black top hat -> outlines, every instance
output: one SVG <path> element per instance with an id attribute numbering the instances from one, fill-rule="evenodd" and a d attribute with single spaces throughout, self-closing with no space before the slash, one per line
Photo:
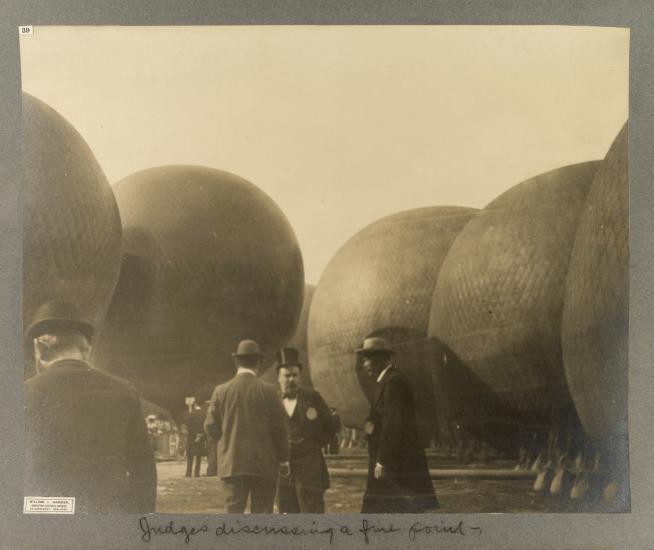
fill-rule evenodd
<path id="1" fill-rule="evenodd" d="M 253 340 L 243 340 L 239 342 L 236 353 L 232 353 L 232 357 L 262 356 L 259 346 L 257 342 Z"/>
<path id="2" fill-rule="evenodd" d="M 62 301 L 51 301 L 45 303 L 38 307 L 34 315 L 31 323 L 25 333 L 25 341 L 29 341 L 52 330 L 66 328 L 78 331 L 83 334 L 90 342 L 94 334 L 94 327 L 88 322 L 83 320 L 79 309 L 73 303 Z"/>
<path id="3" fill-rule="evenodd" d="M 275 365 L 277 370 L 283 367 L 297 367 L 302 368 L 302 365 L 299 361 L 299 353 L 297 349 L 293 348 L 281 348 L 276 354 L 276 361 Z"/>

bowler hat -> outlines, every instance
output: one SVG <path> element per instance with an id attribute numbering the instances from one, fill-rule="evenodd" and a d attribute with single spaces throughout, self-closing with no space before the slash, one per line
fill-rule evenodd
<path id="1" fill-rule="evenodd" d="M 386 339 L 379 337 L 371 337 L 365 339 L 361 348 L 354 351 L 359 355 L 367 356 L 372 355 L 392 355 L 396 352 L 390 348 L 390 344 Z"/>
<path id="2" fill-rule="evenodd" d="M 239 342 L 236 353 L 232 353 L 232 357 L 261 356 L 260 348 L 257 342 L 253 340 L 243 340 Z"/>
<path id="3" fill-rule="evenodd" d="M 41 335 L 48 333 L 48 331 L 64 328 L 75 330 L 81 333 L 90 341 L 94 334 L 94 327 L 88 322 L 83 320 L 80 312 L 76 305 L 69 302 L 61 301 L 49 301 L 38 307 L 34 315 L 31 323 L 25 333 L 25 340 L 28 341 Z"/>
<path id="4" fill-rule="evenodd" d="M 283 367 L 297 367 L 302 368 L 302 365 L 299 361 L 299 353 L 297 349 L 293 348 L 281 348 L 276 354 L 276 361 L 275 365 L 277 370 Z"/>

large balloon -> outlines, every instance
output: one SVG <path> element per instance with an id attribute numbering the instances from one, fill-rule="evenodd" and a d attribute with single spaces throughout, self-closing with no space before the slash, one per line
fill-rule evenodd
<path id="1" fill-rule="evenodd" d="M 565 371 L 575 405 L 586 432 L 597 442 L 610 445 L 616 437 L 621 445 L 626 445 L 627 424 L 627 397 L 629 258 L 628 230 L 629 220 L 628 158 L 628 133 L 626 123 L 612 145 L 594 181 L 587 198 L 574 244 L 567 280 L 562 330 L 563 352 Z"/>
<path id="2" fill-rule="evenodd" d="M 302 387 L 309 388 L 313 388 L 310 373 L 310 365 L 307 346 L 307 340 L 308 318 L 313 296 L 315 289 L 314 285 L 307 284 L 305 287 L 304 298 L 300 317 L 295 334 L 293 336 L 286 346 L 294 348 L 299 351 L 299 362 L 303 365 L 300 374 Z M 260 377 L 267 382 L 276 385 L 278 382 L 276 369 L 272 366 Z"/>
<path id="3" fill-rule="evenodd" d="M 246 180 L 223 171 L 197 166 L 166 166 L 138 172 L 115 184 L 114 189 L 123 222 L 125 241 L 122 271 L 107 319 L 107 325 L 100 346 L 98 363 L 106 370 L 133 381 L 143 396 L 174 411 L 183 406 L 185 397 L 194 396 L 199 388 L 226 380 L 235 373 L 231 355 L 240 339 L 256 339 L 266 354 L 270 355 L 293 336 L 299 318 L 304 287 L 302 258 L 294 232 L 281 210 L 267 195 Z"/>
<path id="4" fill-rule="evenodd" d="M 77 131 L 57 112 L 41 101 L 28 94 L 23 93 L 23 168 L 24 176 L 23 199 L 23 328 L 28 325 L 37 307 L 50 300 L 62 300 L 76 303 L 84 316 L 99 330 L 101 326 L 119 275 L 121 256 L 121 222 L 112 190 L 92 151 Z"/>
<path id="5" fill-rule="evenodd" d="M 529 425 L 529 429 L 546 430 L 554 415 L 567 416 L 572 408 L 563 370 L 560 334 L 566 273 L 579 218 L 587 193 L 601 162 L 594 161 L 556 169 L 532 178 L 508 190 L 482 209 L 458 236 L 443 264 L 433 297 L 429 335 L 445 346 L 438 358 L 459 376 L 458 391 L 466 393 L 451 396 L 463 417 L 476 412 L 484 418 L 476 418 L 498 436 L 507 427 L 510 431 L 521 425 Z"/>
<path id="6" fill-rule="evenodd" d="M 369 412 L 373 382 L 362 373 L 361 365 L 354 353 L 365 337 L 376 335 L 386 337 L 396 347 L 398 367 L 408 375 L 415 395 L 419 428 L 425 444 L 433 436 L 435 421 L 434 397 L 429 367 L 427 333 L 431 297 L 441 264 L 456 236 L 476 211 L 469 208 L 443 206 L 417 209 L 388 216 L 366 227 L 347 242 L 329 263 L 317 286 L 310 312 L 308 340 L 313 384 L 337 410 L 346 426 L 361 427 Z"/>

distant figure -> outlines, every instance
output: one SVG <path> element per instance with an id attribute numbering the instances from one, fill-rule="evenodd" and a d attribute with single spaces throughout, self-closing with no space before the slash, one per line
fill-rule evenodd
<path id="1" fill-rule="evenodd" d="M 257 343 L 251 339 L 240 342 L 236 353 L 232 354 L 237 368 L 237 374 L 232 380 L 215 388 L 205 422 L 205 430 L 210 438 L 218 441 L 218 472 L 221 478 L 225 495 L 225 508 L 227 513 L 243 513 L 249 496 L 251 496 L 251 513 L 272 513 L 278 474 L 286 478 L 289 474 L 289 454 L 288 431 L 286 415 L 275 387 L 257 379 L 262 357 Z"/>
<path id="2" fill-rule="evenodd" d="M 158 432 L 159 430 L 156 415 L 151 414 L 146 417 L 146 427 L 149 439 L 153 452 L 157 450 L 157 444 Z"/>
<path id="3" fill-rule="evenodd" d="M 331 412 L 324 400 L 318 392 L 301 387 L 300 371 L 302 367 L 298 359 L 298 351 L 293 348 L 285 348 L 278 351 L 276 363 L 281 399 L 289 420 L 290 466 L 290 477 L 280 477 L 278 485 L 278 505 L 280 513 L 324 513 L 324 493 L 329 487 L 329 476 L 321 448 L 330 442 L 340 428 L 340 422 L 337 416 Z"/>
<path id="4" fill-rule="evenodd" d="M 340 433 L 342 428 L 340 425 L 339 428 L 334 434 L 330 440 L 323 445 L 323 451 L 328 455 L 335 455 L 339 454 L 340 450 Z M 332 415 L 336 415 L 336 409 L 330 407 L 330 411 Z"/>
<path id="5" fill-rule="evenodd" d="M 406 377 L 396 369 L 393 362 L 394 352 L 384 338 L 367 338 L 356 353 L 364 357 L 363 368 L 377 383 L 377 391 L 365 429 L 368 441 L 369 467 L 366 490 L 363 498 L 362 513 L 419 513 L 438 508 L 438 503 L 429 474 L 425 453 L 417 429 L 413 395 Z"/>
<path id="6" fill-rule="evenodd" d="M 92 325 L 83 320 L 76 306 L 66 302 L 48 302 L 38 308 L 24 338 L 33 347 L 37 375 L 24 383 L 25 403 L 26 449 L 25 494 L 31 496 L 76 497 L 75 512 L 107 512 L 146 513 L 155 511 L 156 491 L 156 472 L 153 454 L 137 393 L 126 381 L 97 371 L 88 363 L 94 331 Z"/>
<path id="7" fill-rule="evenodd" d="M 201 468 L 202 457 L 207 455 L 207 438 L 204 429 L 204 422 L 206 415 L 196 399 L 193 405 L 193 409 L 189 414 L 187 420 L 187 433 L 186 448 L 187 462 L 186 477 L 191 477 L 193 471 L 194 477 L 199 477 Z"/>

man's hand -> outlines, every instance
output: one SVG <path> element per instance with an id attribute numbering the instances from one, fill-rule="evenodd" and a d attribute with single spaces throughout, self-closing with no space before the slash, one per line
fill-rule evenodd
<path id="1" fill-rule="evenodd" d="M 284 462 L 279 464 L 279 473 L 280 477 L 287 478 L 290 476 L 290 466 L 289 462 Z"/>
<path id="2" fill-rule="evenodd" d="M 376 463 L 376 465 L 374 471 L 374 478 L 378 480 L 383 478 L 384 476 L 385 478 L 386 473 L 383 467 L 380 463 Z"/>

